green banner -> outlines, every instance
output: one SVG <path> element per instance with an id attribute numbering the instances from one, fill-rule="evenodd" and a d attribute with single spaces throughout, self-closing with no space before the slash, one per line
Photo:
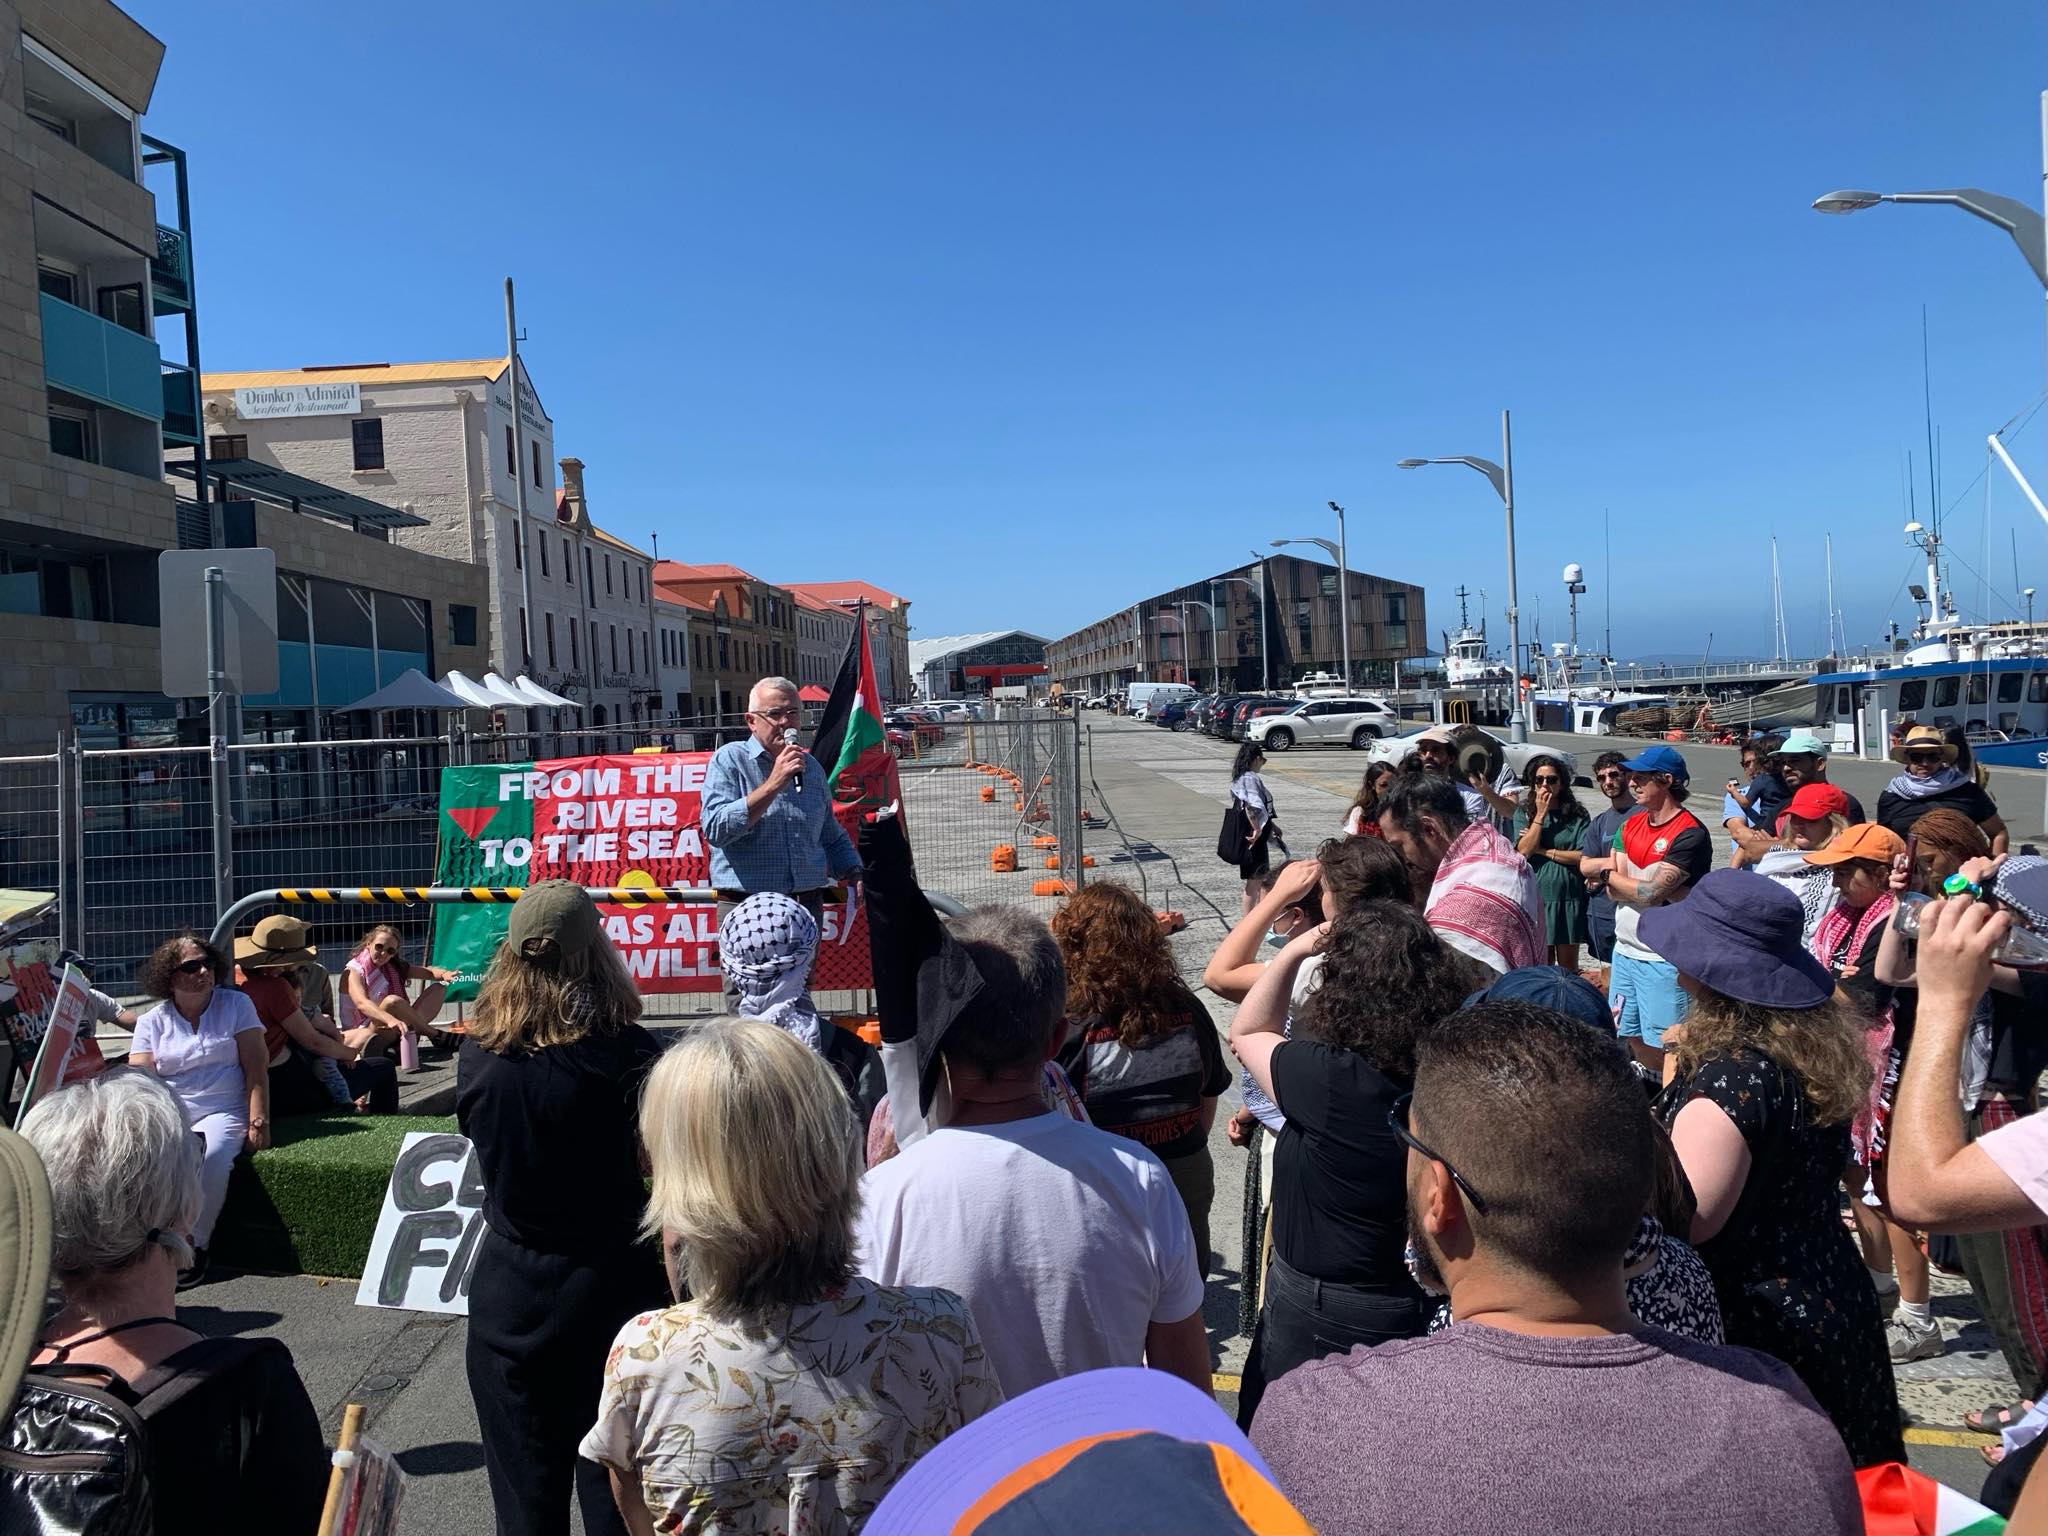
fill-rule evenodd
<path id="1" fill-rule="evenodd" d="M 516 840 L 531 846 L 533 805 L 523 794 L 500 800 L 500 787 L 506 775 L 524 773 L 531 763 L 447 768 L 442 773 L 436 885 L 460 887 L 496 887 L 526 883 L 526 851 L 516 863 L 508 862 L 506 845 Z M 448 985 L 448 997 L 454 1001 L 473 1001 L 479 980 L 507 931 L 510 907 L 499 904 L 436 906 L 432 923 L 431 963 L 458 973 L 462 979 Z"/>

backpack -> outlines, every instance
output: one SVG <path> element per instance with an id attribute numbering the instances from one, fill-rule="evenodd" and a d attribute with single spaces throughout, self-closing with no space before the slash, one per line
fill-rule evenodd
<path id="1" fill-rule="evenodd" d="M 149 1477 L 148 1420 L 169 1409 L 264 1341 L 232 1339 L 205 1339 L 176 1353 L 177 1365 L 159 1365 L 128 1384 L 104 1366 L 56 1364 L 27 1372 L 0 1432 L 0 1534 L 60 1533 L 64 1536 L 153 1536 L 155 1528 Z"/>

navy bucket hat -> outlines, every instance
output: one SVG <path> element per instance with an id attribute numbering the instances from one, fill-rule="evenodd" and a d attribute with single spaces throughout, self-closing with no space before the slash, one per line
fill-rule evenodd
<path id="1" fill-rule="evenodd" d="M 1746 870 L 1718 869 L 1702 877 L 1680 901 L 1643 911 L 1637 924 L 1640 941 L 1683 974 L 1728 998 L 1761 1007 L 1798 1010 L 1819 1007 L 1834 995 L 1833 977 L 1804 947 L 1801 901 L 1778 883 Z"/>

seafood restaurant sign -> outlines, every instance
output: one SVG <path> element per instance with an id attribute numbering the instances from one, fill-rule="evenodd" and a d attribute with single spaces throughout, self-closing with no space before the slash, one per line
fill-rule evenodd
<path id="1" fill-rule="evenodd" d="M 436 884 L 461 887 L 522 887 L 553 878 L 607 888 L 701 887 L 708 884 L 708 855 L 700 827 L 700 795 L 710 753 L 582 757 L 522 764 L 447 768 L 443 772 Z M 717 905 L 623 901 L 599 903 L 605 927 L 643 993 L 715 992 L 723 986 L 716 946 Z M 509 906 L 484 904 L 435 908 L 432 962 L 461 974 L 450 996 L 468 998 L 507 929 Z M 815 984 L 818 990 L 864 989 L 871 984 L 865 917 L 854 898 L 825 906 Z"/>

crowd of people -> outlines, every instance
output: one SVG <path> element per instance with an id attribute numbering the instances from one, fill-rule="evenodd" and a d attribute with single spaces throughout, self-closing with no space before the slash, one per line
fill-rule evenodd
<path id="1" fill-rule="evenodd" d="M 1855 1472 L 1905 1458 L 1893 1363 L 1939 1351 L 1921 1235 L 1949 1233 L 2019 1381 L 2034 1387 L 2048 1351 L 2039 1230 L 2048 1217 L 2048 1123 L 2032 1115 L 2045 984 L 2012 935 L 2048 929 L 2048 860 L 2004 852 L 1995 809 L 1913 732 L 1874 823 L 1825 777 L 1825 748 L 1808 736 L 1754 753 L 1722 802 L 1735 866 L 1718 868 L 1682 753 L 1663 743 L 1595 760 L 1590 815 L 1559 756 L 1460 779 L 1458 734 L 1431 733 L 1415 763 L 1374 771 L 1314 857 L 1288 857 L 1255 751 L 1239 755 L 1229 791 L 1249 830 L 1243 911 L 1198 980 L 1234 1008 L 1225 1041 L 1138 892 L 1093 881 L 1046 921 L 999 905 L 943 920 L 922 894 L 900 818 L 884 808 L 841 846 L 794 797 L 802 781 L 771 678 L 720 829 L 733 890 L 720 930 L 734 1015 L 661 1043 L 585 892 L 549 881 L 519 898 L 460 1047 L 458 1118 L 481 1167 L 486 1228 L 472 1283 L 466 1362 L 500 1531 L 608 1531 L 825 1532 L 1048 1527 L 1352 1532 L 1864 1530 Z M 306 936 L 272 920 L 228 957 L 187 936 L 159 950 L 129 1064 L 39 1103 L 24 1132 L 52 1176 L 59 1309 L 40 1321 L 28 1369 L 94 1366 L 140 1403 L 201 1346 L 176 1320 L 174 1286 L 205 1244 L 235 1149 L 259 1142 L 284 1093 L 372 1105 L 390 1078 L 364 1069 L 380 1036 L 433 1022 L 381 939 L 349 962 L 352 1013 L 330 1028 L 304 975 Z M 303 1387 L 274 1347 L 203 1366 L 232 1385 L 182 1402 L 151 1461 L 174 1502 L 260 1461 L 270 1513 L 301 1509 L 325 1463 Z M 1258 1303 L 1234 1426 L 1214 1409 L 1204 1281 L 1219 1257 L 1211 1128 L 1236 1077 L 1245 1100 L 1227 1126 L 1256 1190 L 1240 1276 Z M 804 880 L 863 881 L 881 1046 L 849 1046 L 807 991 L 818 936 Z M 1993 1472 L 1988 1501 L 2014 1509 L 2038 1440 Z M 743 842 L 773 838 L 779 870 Z M 2026 1412 L 1987 1404 L 1987 1429 Z"/>

